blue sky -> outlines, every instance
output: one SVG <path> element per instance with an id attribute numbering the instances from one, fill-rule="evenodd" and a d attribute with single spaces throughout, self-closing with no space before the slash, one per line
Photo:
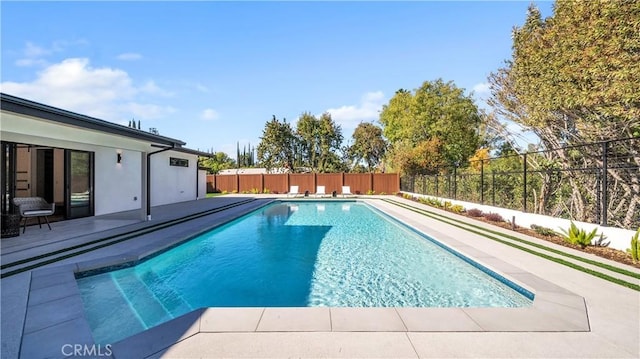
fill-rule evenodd
<path id="1" fill-rule="evenodd" d="M 399 88 L 416 89 L 425 81 L 441 78 L 465 89 L 479 99 L 486 95 L 487 76 L 511 56 L 511 29 L 524 23 L 529 1 L 497 2 L 179 2 L 3 2 L 1 6 L 1 91 L 6 93 L 117 123 L 127 124 L 130 119 L 140 120 L 143 129 L 157 128 L 160 134 L 185 141 L 190 149 L 224 151 L 235 157 L 236 143 L 257 145 L 265 123 L 274 115 L 294 123 L 303 112 L 318 114 L 328 111 L 341 127 L 346 140 L 360 122 L 377 122 L 379 110 Z M 545 17 L 551 15 L 552 2 L 536 2 Z"/>

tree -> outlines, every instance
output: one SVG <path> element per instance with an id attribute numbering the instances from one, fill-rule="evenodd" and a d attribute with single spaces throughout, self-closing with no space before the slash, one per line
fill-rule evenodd
<path id="1" fill-rule="evenodd" d="M 231 158 L 224 152 L 215 152 L 212 157 L 205 158 L 201 156 L 199 166 L 207 168 L 207 171 L 211 174 L 217 174 L 222 170 L 231 168 L 235 167 L 235 161 Z"/>
<path id="2" fill-rule="evenodd" d="M 543 20 L 536 6 L 530 6 L 524 26 L 513 29 L 513 57 L 500 69 L 489 77 L 491 92 L 489 103 L 495 110 L 494 120 L 509 119 L 537 134 L 545 148 L 559 148 L 567 145 L 608 140 L 640 135 L 640 35 L 640 8 L 637 1 L 584 1 L 557 0 L 553 16 Z M 609 196 L 610 200 L 618 199 L 619 203 L 608 203 L 613 218 L 615 213 L 624 211 L 620 225 L 629 226 L 640 207 L 640 186 L 635 175 L 616 169 L 626 164 L 610 162 L 608 175 L 616 181 L 610 185 L 619 192 Z M 597 197 L 595 177 L 586 174 L 567 178 L 572 188 L 571 205 L 580 215 L 580 220 L 587 220 Z M 560 150 L 549 154 L 555 158 L 544 158 L 542 164 L 557 161 L 560 167 L 565 168 L 576 165 L 600 167 L 602 154 L 598 146 L 582 148 L 577 159 L 573 150 Z M 616 159 L 630 158 L 636 165 L 640 165 L 640 159 L 631 148 L 617 150 Z M 539 198 L 548 198 L 547 194 L 542 193 Z M 545 183 L 545 189 L 554 187 Z"/>
<path id="3" fill-rule="evenodd" d="M 296 127 L 296 133 L 298 144 L 299 144 L 298 149 L 300 157 L 300 165 L 306 167 L 313 169 L 317 168 L 319 153 L 319 144 L 321 140 L 320 135 L 320 124 L 316 117 L 305 111 L 298 119 Z"/>
<path id="4" fill-rule="evenodd" d="M 240 152 L 239 141 L 237 144 L 237 159 L 238 167 L 246 168 L 249 167 L 254 167 L 255 163 L 254 153 L 256 149 L 249 143 L 248 147 L 244 145 L 242 152 Z"/>
<path id="5" fill-rule="evenodd" d="M 319 119 L 309 113 L 304 112 L 299 118 L 296 129 L 298 148 L 301 153 L 301 158 L 302 166 L 308 167 L 315 172 L 333 172 L 342 170 L 344 167 L 338 153 L 343 139 L 341 127 L 334 122 L 329 113 L 323 113 Z"/>
<path id="6" fill-rule="evenodd" d="M 348 152 L 353 162 L 354 167 L 362 161 L 366 163 L 368 172 L 373 172 L 374 169 L 385 156 L 387 147 L 387 142 L 383 137 L 381 128 L 371 123 L 360 123 L 356 128 L 352 136 L 354 143 L 349 147 Z"/>
<path id="7" fill-rule="evenodd" d="M 431 82 L 427 81 L 413 93 L 403 89 L 398 90 L 388 105 L 384 105 L 380 117 L 384 135 L 391 143 L 391 159 L 397 171 L 423 173 L 433 171 L 435 165 L 457 166 L 465 162 L 476 150 L 480 142 L 479 134 L 480 116 L 478 109 L 470 96 L 465 96 L 463 90 L 448 82 L 439 79 Z M 410 158 L 414 156 L 432 156 L 432 159 L 418 158 Z M 402 167 L 409 165 L 414 168 Z"/>
<path id="8" fill-rule="evenodd" d="M 260 143 L 257 148 L 258 158 L 259 163 L 269 171 L 275 168 L 284 168 L 291 171 L 294 171 L 294 149 L 296 145 L 296 140 L 292 128 L 285 118 L 281 123 L 274 115 L 271 121 L 267 122 L 263 131 L 263 135 Z"/>

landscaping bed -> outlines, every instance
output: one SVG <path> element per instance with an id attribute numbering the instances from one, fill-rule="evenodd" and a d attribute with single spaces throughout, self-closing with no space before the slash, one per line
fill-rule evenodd
<path id="1" fill-rule="evenodd" d="M 432 199 L 421 200 L 406 194 L 397 194 L 404 198 L 460 215 L 478 220 L 507 229 L 516 231 L 517 232 L 580 251 L 588 253 L 620 263 L 635 267 L 640 269 L 640 261 L 634 261 L 629 253 L 617 249 L 601 246 L 589 245 L 584 248 L 567 242 L 559 233 L 546 235 L 532 229 L 518 226 L 514 226 L 509 222 L 504 220 L 501 216 L 494 213 L 484 213 L 477 209 L 470 209 L 465 211 L 463 207 L 458 205 L 453 205 L 449 202 L 444 202 Z"/>
<path id="2" fill-rule="evenodd" d="M 524 234 L 551 242 L 580 251 L 596 255 L 600 257 L 638 268 L 640 268 L 640 262 L 634 262 L 630 255 L 624 251 L 612 248 L 599 246 L 588 246 L 582 249 L 580 246 L 571 244 L 565 241 L 564 238 L 558 235 L 542 235 L 532 229 L 516 226 L 515 231 Z M 475 217 L 467 216 L 476 219 L 508 229 L 513 230 L 511 224 L 507 222 L 498 222 L 486 220 L 484 217 Z M 465 216 L 465 213 L 458 213 Z"/>

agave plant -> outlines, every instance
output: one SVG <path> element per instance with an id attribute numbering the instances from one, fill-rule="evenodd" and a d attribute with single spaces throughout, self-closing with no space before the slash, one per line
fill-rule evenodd
<path id="1" fill-rule="evenodd" d="M 627 249 L 627 251 L 631 256 L 634 262 L 635 261 L 639 261 L 640 259 L 640 245 L 639 241 L 640 233 L 640 227 L 632 237 L 631 240 L 631 248 Z"/>
<path id="2" fill-rule="evenodd" d="M 563 236 L 566 242 L 576 245 L 578 245 L 583 249 L 587 246 L 591 244 L 592 240 L 596 237 L 597 228 L 590 232 L 587 232 L 583 229 L 579 229 L 572 221 L 570 226 L 567 230 L 560 228 L 563 234 Z"/>

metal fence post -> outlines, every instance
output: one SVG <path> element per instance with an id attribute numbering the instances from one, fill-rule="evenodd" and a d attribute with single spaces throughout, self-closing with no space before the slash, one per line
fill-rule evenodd
<path id="1" fill-rule="evenodd" d="M 527 153 L 524 153 L 523 158 L 524 158 L 523 179 L 524 180 L 523 187 L 523 212 L 527 213 Z"/>
<path id="2" fill-rule="evenodd" d="M 609 141 L 603 141 L 602 144 L 602 178 L 601 182 L 602 186 L 601 213 L 601 225 L 606 226 L 608 223 L 607 213 L 608 203 L 608 181 L 607 177 L 608 165 L 608 145 Z"/>
<path id="3" fill-rule="evenodd" d="M 457 199 L 457 162 L 456 165 L 454 168 L 454 175 L 453 173 L 454 179 L 454 183 L 453 198 L 456 199 Z"/>
<path id="4" fill-rule="evenodd" d="M 436 172 L 435 177 L 435 196 L 438 197 L 438 175 Z"/>
<path id="5" fill-rule="evenodd" d="M 483 164 L 484 160 L 482 159 L 481 158 L 481 163 L 480 180 L 480 184 L 481 200 L 481 204 L 484 204 L 484 168 Z"/>
<path id="6" fill-rule="evenodd" d="M 492 206 L 495 206 L 495 170 L 492 170 Z"/>

